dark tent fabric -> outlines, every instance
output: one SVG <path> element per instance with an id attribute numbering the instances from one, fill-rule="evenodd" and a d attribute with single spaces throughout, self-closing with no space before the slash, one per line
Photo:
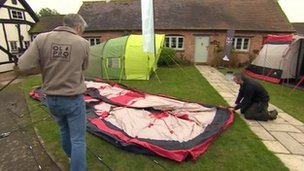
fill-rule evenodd
<path id="1" fill-rule="evenodd" d="M 129 88 L 123 85 L 113 82 L 108 82 L 99 80 L 93 81 L 86 81 L 87 89 L 84 97 L 87 105 L 87 130 L 91 133 L 103 139 L 124 150 L 145 154 L 154 154 L 180 162 L 190 158 L 195 159 L 205 152 L 208 147 L 221 133 L 225 129 L 233 123 L 233 112 L 216 106 L 209 106 L 197 103 L 183 101 L 170 97 L 159 95 L 150 94 Z M 40 89 L 34 89 L 30 94 L 31 97 L 40 101 L 44 100 L 44 96 Z"/>

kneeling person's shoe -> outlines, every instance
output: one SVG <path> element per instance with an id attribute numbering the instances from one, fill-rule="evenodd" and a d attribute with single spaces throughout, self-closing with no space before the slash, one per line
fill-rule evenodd
<path id="1" fill-rule="evenodd" d="M 273 111 L 269 111 L 269 118 L 270 120 L 274 120 L 277 119 L 278 112 L 276 111 L 278 110 L 271 110 Z"/>

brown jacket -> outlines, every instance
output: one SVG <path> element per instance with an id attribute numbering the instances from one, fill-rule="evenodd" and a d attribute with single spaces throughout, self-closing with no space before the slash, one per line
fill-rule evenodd
<path id="1" fill-rule="evenodd" d="M 61 26 L 56 28 L 50 32 L 39 34 L 35 39 L 27 50 L 20 58 L 18 62 L 18 65 L 20 72 L 29 72 L 38 68 L 40 69 L 42 75 L 43 83 L 43 89 L 47 95 L 55 95 L 70 96 L 80 94 L 82 94 L 86 89 L 83 72 L 88 66 L 89 44 L 87 40 L 76 34 L 76 33 L 71 27 Z"/>

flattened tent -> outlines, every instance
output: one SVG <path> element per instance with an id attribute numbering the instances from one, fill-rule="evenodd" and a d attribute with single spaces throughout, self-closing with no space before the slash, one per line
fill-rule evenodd
<path id="1" fill-rule="evenodd" d="M 276 36 L 274 35 L 269 35 L 266 39 L 265 43 L 259 54 L 253 62 L 246 68 L 245 73 L 252 77 L 264 80 L 275 83 L 280 83 L 284 79 L 300 79 L 301 76 L 304 76 L 304 37 L 289 35 Z"/>
<path id="2" fill-rule="evenodd" d="M 100 80 L 86 81 L 87 90 L 84 94 L 87 111 L 87 130 L 93 134 L 124 150 L 145 154 L 149 154 L 161 156 L 179 162 L 189 159 L 196 159 L 205 152 L 211 143 L 226 129 L 233 123 L 233 111 L 219 107 L 192 102 L 184 101 L 179 100 L 173 97 L 168 97 L 161 95 L 151 94 L 136 90 L 114 82 L 108 82 Z M 35 99 L 40 101 L 45 105 L 45 95 L 39 87 L 31 91 L 30 96 Z"/>
<path id="3" fill-rule="evenodd" d="M 111 39 L 103 43 L 91 47 L 89 66 L 85 74 L 87 78 L 88 77 L 100 77 L 104 79 L 118 80 L 149 80 L 151 72 L 156 71 L 157 67 L 157 62 L 163 46 L 165 35 L 155 35 L 155 43 L 156 55 L 149 53 L 145 53 L 143 50 L 143 39 L 142 35 L 130 35 L 128 36 Z"/>

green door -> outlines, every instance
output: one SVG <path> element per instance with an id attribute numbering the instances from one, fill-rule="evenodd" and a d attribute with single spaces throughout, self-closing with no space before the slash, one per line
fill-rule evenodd
<path id="1" fill-rule="evenodd" d="M 195 45 L 194 58 L 194 62 L 197 63 L 207 63 L 208 55 L 209 38 L 210 37 L 204 36 L 196 36 L 195 39 Z"/>

